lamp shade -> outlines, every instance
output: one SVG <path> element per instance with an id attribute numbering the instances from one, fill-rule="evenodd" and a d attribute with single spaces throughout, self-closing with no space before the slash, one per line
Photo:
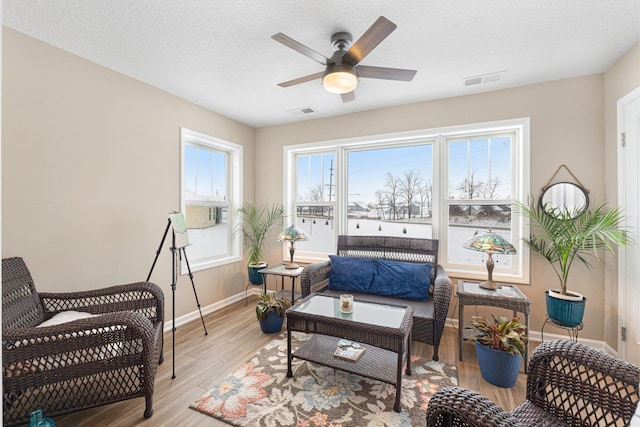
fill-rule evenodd
<path id="1" fill-rule="evenodd" d="M 501 236 L 490 230 L 489 231 L 475 235 L 466 241 L 463 245 L 464 248 L 477 251 L 493 254 L 515 255 L 517 252 L 513 245 Z"/>
<path id="2" fill-rule="evenodd" d="M 308 240 L 307 234 L 301 229 L 292 225 L 281 232 L 277 237 L 277 241 L 284 241 L 291 242 L 300 241 L 304 241 Z"/>

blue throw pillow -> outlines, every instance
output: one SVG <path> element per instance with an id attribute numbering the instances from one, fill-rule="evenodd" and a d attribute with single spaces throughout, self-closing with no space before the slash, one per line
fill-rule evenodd
<path id="1" fill-rule="evenodd" d="M 376 270 L 376 274 L 370 288 L 370 293 L 378 295 L 421 301 L 427 301 L 431 278 L 432 265 L 429 263 L 415 263 L 385 260 L 375 260 L 377 265 Z"/>
<path id="2" fill-rule="evenodd" d="M 331 267 L 328 288 L 336 291 L 360 293 L 370 293 L 370 287 L 376 272 L 375 259 L 346 257 L 334 255 L 329 255 L 331 262 Z"/>

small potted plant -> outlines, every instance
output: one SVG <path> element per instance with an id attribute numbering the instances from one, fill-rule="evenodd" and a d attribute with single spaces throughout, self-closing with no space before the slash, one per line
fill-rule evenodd
<path id="1" fill-rule="evenodd" d="M 279 332 L 282 328 L 285 313 L 287 309 L 291 307 L 291 301 L 284 297 L 280 297 L 274 292 L 269 292 L 261 295 L 256 307 L 256 315 L 261 327 L 262 332 L 269 334 Z"/>
<path id="2" fill-rule="evenodd" d="M 275 225 L 282 225 L 285 217 L 284 213 L 284 209 L 282 205 L 276 205 L 258 206 L 252 203 L 247 203 L 236 211 L 241 220 L 237 231 L 242 233 L 244 245 L 248 250 L 248 274 L 250 283 L 257 285 L 264 283 L 262 275 L 256 272 L 259 270 L 268 266 L 263 258 L 263 252 L 262 248 L 265 239 Z"/>
<path id="3" fill-rule="evenodd" d="M 514 386 L 517 380 L 527 341 L 526 328 L 517 317 L 510 320 L 504 317 L 496 317 L 492 315 L 493 323 L 489 322 L 486 318 L 477 316 L 472 317 L 471 325 L 465 328 L 473 332 L 474 336 L 470 339 L 476 342 L 476 350 L 478 362 L 482 376 L 486 381 L 499 387 L 510 388 Z"/>

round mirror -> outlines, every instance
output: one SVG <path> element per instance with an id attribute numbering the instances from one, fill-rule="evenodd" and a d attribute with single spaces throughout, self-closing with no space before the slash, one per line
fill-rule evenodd
<path id="1" fill-rule="evenodd" d="M 570 214 L 573 219 L 577 218 L 584 213 L 589 204 L 589 198 L 585 189 L 577 184 L 569 182 L 560 182 L 551 185 L 544 190 L 539 200 L 540 206 L 549 214 L 553 216 L 554 212 L 561 215 Z"/>

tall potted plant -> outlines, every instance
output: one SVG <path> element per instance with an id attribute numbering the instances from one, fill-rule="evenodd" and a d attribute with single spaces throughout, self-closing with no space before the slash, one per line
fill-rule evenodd
<path id="1" fill-rule="evenodd" d="M 472 317 L 471 325 L 465 328 L 473 332 L 472 340 L 476 342 L 476 350 L 478 362 L 482 376 L 486 381 L 497 386 L 507 388 L 513 387 L 517 380 L 527 340 L 526 327 L 516 318 L 509 320 L 504 317 L 493 317 L 492 324 L 485 317 Z"/>
<path id="2" fill-rule="evenodd" d="M 278 204 L 259 206 L 253 203 L 247 203 L 236 211 L 241 220 L 238 226 L 243 238 L 244 245 L 248 250 L 248 269 L 249 281 L 253 284 L 263 284 L 263 276 L 256 272 L 267 265 L 263 258 L 263 244 L 265 239 L 276 225 L 282 226 L 284 218 L 284 209 L 282 205 Z"/>
<path id="3" fill-rule="evenodd" d="M 531 206 L 521 204 L 516 207 L 521 214 L 531 220 L 531 238 L 523 238 L 524 243 L 533 251 L 543 256 L 553 268 L 559 280 L 559 288 L 546 291 L 547 314 L 553 320 L 562 325 L 572 327 L 581 324 L 586 300 L 580 293 L 567 290 L 567 284 L 572 265 L 577 260 L 590 269 L 592 259 L 600 259 L 599 254 L 602 250 L 612 252 L 616 246 L 625 246 L 633 243 L 632 238 L 621 227 L 624 217 L 620 207 L 609 208 L 604 203 L 580 213 L 569 210 L 554 208 L 533 202 Z"/>

